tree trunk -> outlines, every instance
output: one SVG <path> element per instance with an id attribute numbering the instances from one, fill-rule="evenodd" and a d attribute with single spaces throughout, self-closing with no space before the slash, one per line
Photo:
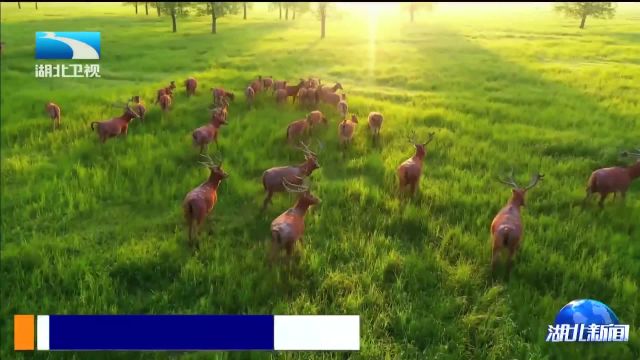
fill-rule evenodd
<path id="1" fill-rule="evenodd" d="M 215 12 L 215 10 L 212 5 L 212 34 L 216 34 L 217 32 L 217 18 Z"/>
<path id="2" fill-rule="evenodd" d="M 35 9 L 38 10 L 38 2 L 35 2 Z"/>
<path id="3" fill-rule="evenodd" d="M 247 18 L 247 7 L 246 2 L 243 2 L 243 20 L 246 20 Z"/>
<path id="4" fill-rule="evenodd" d="M 138 13 L 138 3 L 137 2 L 133 3 L 135 4 L 135 12 L 137 16 Z"/>
<path id="5" fill-rule="evenodd" d="M 292 10 L 292 20 L 295 20 L 296 12 L 295 6 Z"/>
<path id="6" fill-rule="evenodd" d="M 289 6 L 287 5 L 285 5 L 285 20 L 288 20 Z"/>
<path id="7" fill-rule="evenodd" d="M 21 3 L 20 2 L 16 3 L 18 4 L 18 8 L 21 9 Z"/>
<path id="8" fill-rule="evenodd" d="M 279 3 L 279 17 L 281 21 L 282 18 L 282 5 L 283 4 Z"/>
<path id="9" fill-rule="evenodd" d="M 326 15 L 323 11 L 321 14 L 321 39 L 324 39 L 325 37 L 325 25 Z"/>
<path id="10" fill-rule="evenodd" d="M 158 17 L 162 16 L 161 15 L 161 10 L 158 4 L 158 2 L 154 3 L 156 4 L 157 12 Z"/>
<path id="11" fill-rule="evenodd" d="M 145 2 L 145 11 L 146 15 L 150 14 L 148 12 L 148 2 Z"/>
<path id="12" fill-rule="evenodd" d="M 587 16 L 585 15 L 583 15 L 581 20 L 580 29 L 584 29 L 584 27 L 586 19 Z"/>
<path id="13" fill-rule="evenodd" d="M 173 32 L 176 33 L 177 31 L 176 21 L 176 17 L 175 10 L 172 10 L 171 13 L 172 20 Z"/>
<path id="14" fill-rule="evenodd" d="M 414 9 L 412 8 L 410 8 L 410 16 L 411 22 L 414 22 Z"/>

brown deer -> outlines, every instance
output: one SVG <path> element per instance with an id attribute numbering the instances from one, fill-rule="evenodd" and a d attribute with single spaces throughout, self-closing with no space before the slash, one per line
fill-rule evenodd
<path id="1" fill-rule="evenodd" d="M 135 118 L 139 118 L 139 115 L 129 105 L 127 102 L 124 106 L 125 112 L 121 116 L 112 118 L 112 119 L 104 121 L 97 121 L 91 122 L 91 129 L 95 131 L 94 125 L 97 125 L 98 134 L 101 142 L 105 143 L 107 139 L 118 136 L 122 134 L 127 135 L 129 122 Z"/>
<path id="2" fill-rule="evenodd" d="M 272 88 L 274 81 L 272 76 L 270 76 L 262 79 L 262 83 L 264 91 L 267 91 Z"/>
<path id="3" fill-rule="evenodd" d="M 293 144 L 295 141 L 308 136 L 310 132 L 311 123 L 308 115 L 306 118 L 293 121 L 288 126 L 286 130 L 286 139 L 289 144 Z"/>
<path id="4" fill-rule="evenodd" d="M 321 111 L 317 110 L 308 113 L 307 118 L 309 119 L 310 125 L 312 128 L 320 124 L 328 125 L 327 124 L 328 121 Z"/>
<path id="5" fill-rule="evenodd" d="M 221 126 L 228 124 L 226 120 L 225 111 L 223 108 L 217 108 L 212 111 L 212 117 L 211 122 L 194 130 L 192 133 L 193 145 L 199 147 L 201 155 L 212 141 L 218 146 L 217 139 Z"/>
<path id="6" fill-rule="evenodd" d="M 399 181 L 399 188 L 400 192 L 404 191 L 406 187 L 410 187 L 413 196 L 419 186 L 420 179 L 422 175 L 422 170 L 424 159 L 426 155 L 426 146 L 433 140 L 435 133 L 431 132 L 428 136 L 428 139 L 423 143 L 418 143 L 415 138 L 415 133 L 408 139 L 410 143 L 414 145 L 416 150 L 415 155 L 401 163 L 397 169 L 397 173 Z"/>
<path id="7" fill-rule="evenodd" d="M 292 97 L 292 101 L 295 105 L 296 99 L 296 98 L 301 87 L 303 87 L 305 80 L 301 79 L 300 78 L 300 82 L 296 85 L 292 86 L 288 84 L 285 88 L 287 92 L 287 97 Z"/>
<path id="8" fill-rule="evenodd" d="M 314 170 L 320 168 L 317 158 L 317 155 L 308 148 L 308 146 L 301 142 L 302 147 L 299 149 L 303 151 L 306 160 L 301 164 L 294 166 L 287 166 L 270 168 L 263 173 L 262 182 L 266 193 L 267 193 L 263 203 L 262 211 L 264 211 L 271 200 L 274 193 L 286 191 L 282 184 L 283 179 L 300 186 L 302 180 L 300 180 L 310 176 Z"/>
<path id="9" fill-rule="evenodd" d="M 168 94 L 164 94 L 166 95 L 162 95 L 159 100 L 160 106 L 163 112 L 168 112 L 172 102 L 171 96 Z"/>
<path id="10" fill-rule="evenodd" d="M 257 95 L 263 88 L 263 80 L 261 74 L 260 76 L 259 74 L 258 79 L 252 81 L 250 85 L 250 86 L 254 91 Z"/>
<path id="11" fill-rule="evenodd" d="M 343 119 L 347 117 L 346 116 L 348 113 L 348 105 L 346 97 L 346 94 L 342 93 L 344 94 L 341 94 L 341 101 L 338 103 L 337 108 L 338 111 Z"/>
<path id="12" fill-rule="evenodd" d="M 229 101 L 234 101 L 235 97 L 236 96 L 232 93 L 227 91 L 222 88 L 212 88 L 210 89 L 213 95 L 213 102 L 215 106 L 221 106 L 228 105 Z"/>
<path id="13" fill-rule="evenodd" d="M 134 104 L 132 108 L 139 116 L 141 121 L 144 121 L 144 118 L 146 113 L 146 109 L 144 105 L 141 101 L 139 96 L 133 96 L 131 100 L 130 101 Z"/>
<path id="14" fill-rule="evenodd" d="M 171 81 L 169 86 L 166 87 L 158 90 L 157 93 L 155 104 L 159 103 L 162 96 L 165 95 L 169 95 L 171 98 L 173 95 L 173 90 L 176 88 L 175 81 Z"/>
<path id="15" fill-rule="evenodd" d="M 287 85 L 287 81 L 283 80 L 275 80 L 272 89 L 273 94 L 274 93 L 278 90 L 282 89 L 286 90 Z"/>
<path id="16" fill-rule="evenodd" d="M 50 102 L 45 105 L 45 109 L 48 114 L 53 122 L 53 130 L 55 130 L 60 127 L 61 117 L 61 111 L 60 107 L 56 104 L 52 102 Z"/>
<path id="17" fill-rule="evenodd" d="M 255 106 L 254 105 L 256 94 L 253 88 L 254 87 L 248 86 L 245 90 L 245 96 L 249 110 L 250 109 Z"/>
<path id="18" fill-rule="evenodd" d="M 200 244 L 197 238 L 197 232 L 207 216 L 211 213 L 218 200 L 218 195 L 217 191 L 221 182 L 229 176 L 222 168 L 222 161 L 218 159 L 216 163 L 211 157 L 203 155 L 207 161 L 200 162 L 210 170 L 209 178 L 204 182 L 189 192 L 184 199 L 183 204 L 184 215 L 188 226 L 188 242 L 190 247 L 198 249 Z"/>
<path id="19" fill-rule="evenodd" d="M 197 86 L 197 81 L 194 77 L 190 77 L 186 80 L 185 81 L 186 93 L 188 97 L 195 95 L 196 90 Z"/>
<path id="20" fill-rule="evenodd" d="M 341 147 L 345 147 L 352 142 L 353 137 L 358 120 L 356 115 L 352 114 L 350 119 L 345 119 L 340 123 L 338 127 L 339 141 Z"/>
<path id="21" fill-rule="evenodd" d="M 378 139 L 379 139 L 381 127 L 382 127 L 383 120 L 383 116 L 381 113 L 377 112 L 370 112 L 369 116 L 368 117 L 368 122 L 370 130 L 371 130 L 374 141 Z"/>
<path id="22" fill-rule="evenodd" d="M 321 91 L 324 93 L 336 93 L 336 92 L 338 89 L 343 90 L 341 83 L 337 82 L 334 85 L 334 86 L 328 88 L 326 87 L 320 87 Z"/>
<path id="23" fill-rule="evenodd" d="M 286 89 L 279 89 L 275 91 L 276 97 L 276 103 L 279 104 L 285 104 L 287 100 L 287 94 Z"/>
<path id="24" fill-rule="evenodd" d="M 625 200 L 626 193 L 632 182 L 640 176 L 640 148 L 636 150 L 624 152 L 622 156 L 631 156 L 637 159 L 635 163 L 626 167 L 612 167 L 599 169 L 593 172 L 589 178 L 586 190 L 586 196 L 583 203 L 586 203 L 595 192 L 600 194 L 599 206 L 602 210 L 605 199 L 610 193 L 614 193 L 614 200 L 618 192 L 622 199 Z"/>
<path id="25" fill-rule="evenodd" d="M 528 186 L 524 188 L 520 187 L 513 178 L 513 169 L 510 176 L 504 180 L 499 178 L 499 181 L 512 187 L 512 195 L 507 205 L 500 210 L 491 223 L 492 245 L 492 273 L 494 272 L 498 258 L 502 250 L 508 249 L 507 272 L 507 280 L 510 273 L 514 256 L 518 249 L 522 240 L 523 232 L 523 227 L 521 217 L 520 208 L 525 205 L 525 196 L 528 190 L 537 185 L 539 181 L 545 176 L 539 173 L 533 176 Z"/>
<path id="26" fill-rule="evenodd" d="M 273 220 L 271 224 L 271 232 L 272 236 L 270 254 L 269 259 L 272 264 L 283 248 L 286 250 L 288 260 L 290 260 L 295 246 L 298 241 L 303 245 L 303 236 L 305 228 L 304 218 L 309 208 L 320 203 L 320 199 L 311 194 L 308 184 L 300 185 L 291 183 L 286 178 L 282 180 L 282 185 L 289 193 L 298 193 L 298 198 L 293 206 Z"/>

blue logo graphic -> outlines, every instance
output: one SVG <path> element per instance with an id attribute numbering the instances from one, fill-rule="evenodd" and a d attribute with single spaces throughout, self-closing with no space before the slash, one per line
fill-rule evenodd
<path id="1" fill-rule="evenodd" d="M 96 60 L 100 59 L 100 32 L 36 32 L 36 47 L 35 55 L 36 59 L 53 59 Z"/>
<path id="2" fill-rule="evenodd" d="M 590 299 L 573 300 L 566 305 L 557 313 L 554 325 L 549 325 L 546 342 L 601 342 L 628 341 L 629 331 L 629 325 L 619 324 L 619 320 L 615 313 L 605 304 L 599 301 Z"/>

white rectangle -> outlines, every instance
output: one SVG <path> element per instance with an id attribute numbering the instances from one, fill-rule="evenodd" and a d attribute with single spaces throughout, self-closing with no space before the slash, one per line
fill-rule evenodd
<path id="1" fill-rule="evenodd" d="M 360 319 L 359 315 L 314 315 L 304 316 L 274 315 L 274 350 L 329 350 L 333 351 L 348 350 L 360 350 Z"/>
<path id="2" fill-rule="evenodd" d="M 37 318 L 37 350 L 50 350 L 49 339 L 49 315 L 38 315 Z"/>

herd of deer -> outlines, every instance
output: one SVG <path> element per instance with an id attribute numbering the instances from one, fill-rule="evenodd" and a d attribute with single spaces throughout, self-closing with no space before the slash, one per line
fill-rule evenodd
<path id="1" fill-rule="evenodd" d="M 262 181 L 266 195 L 262 208 L 264 212 L 275 193 L 286 192 L 299 194 L 295 204 L 276 218 L 271 225 L 272 240 L 269 258 L 273 261 L 284 247 L 289 258 L 298 240 L 302 244 L 305 214 L 310 207 L 321 201 L 310 192 L 309 179 L 314 170 L 320 168 L 317 155 L 300 138 L 308 134 L 318 124 L 327 124 L 327 118 L 318 110 L 313 110 L 303 119 L 294 121 L 287 127 L 286 139 L 289 144 L 299 143 L 304 156 L 304 162 L 291 166 L 273 167 L 263 172 Z M 234 94 L 221 88 L 211 88 L 213 99 L 210 122 L 194 130 L 192 136 L 194 146 L 200 147 L 200 153 L 205 159 L 202 164 L 210 170 L 209 178 L 186 195 L 183 204 L 184 213 L 188 226 L 188 242 L 191 247 L 198 248 L 197 234 L 198 229 L 217 203 L 217 190 L 221 182 L 229 176 L 222 168 L 222 159 L 218 156 L 213 159 L 203 153 L 211 142 L 216 143 L 220 127 L 227 124 L 229 101 L 234 101 Z M 347 116 L 348 106 L 345 94 L 338 95 L 335 91 L 343 89 L 340 82 L 329 88 L 324 88 L 319 79 L 300 80 L 297 85 L 291 86 L 285 82 L 259 76 L 245 90 L 247 105 L 252 108 L 259 93 L 270 90 L 277 104 L 285 103 L 290 96 L 294 104 L 297 99 L 300 106 L 315 108 L 321 102 L 333 106 L 343 119 L 338 124 L 338 134 L 341 147 L 351 143 L 358 120 L 356 115 Z M 543 179 L 544 175 L 537 173 L 526 187 L 519 186 L 514 179 L 513 170 L 508 178 L 498 180 L 512 188 L 512 195 L 507 204 L 500 210 L 491 223 L 492 247 L 492 273 L 502 250 L 508 250 L 507 269 L 507 279 L 510 273 L 513 258 L 522 241 L 523 231 L 520 209 L 525 203 L 525 194 Z M 609 167 L 596 170 L 590 176 L 586 190 L 585 204 L 595 193 L 600 194 L 599 205 L 601 209 L 608 194 L 620 195 L 623 199 L 632 181 L 640 176 L 640 149 L 622 153 L 637 160 L 627 167 Z M 401 193 L 408 188 L 413 196 L 419 186 L 427 145 L 434 139 L 435 133 L 431 132 L 425 142 L 416 141 L 415 132 L 407 139 L 415 148 L 415 154 L 400 164 L 397 170 L 398 183 Z M 134 96 L 125 104 L 115 106 L 124 106 L 124 114 L 109 120 L 90 122 L 92 130 L 96 124 L 100 141 L 104 143 L 107 139 L 127 133 L 129 123 L 135 118 L 144 119 L 146 109 L 139 96 Z M 159 105 L 163 112 L 168 111 L 173 101 L 175 82 L 171 81 L 168 86 L 158 90 L 155 103 Z M 377 112 L 370 112 L 368 122 L 374 140 L 378 139 L 384 116 Z M 60 127 L 61 107 L 50 101 L 45 108 L 53 122 L 54 131 Z M 184 82 L 188 98 L 196 94 L 197 80 L 191 77 Z"/>

